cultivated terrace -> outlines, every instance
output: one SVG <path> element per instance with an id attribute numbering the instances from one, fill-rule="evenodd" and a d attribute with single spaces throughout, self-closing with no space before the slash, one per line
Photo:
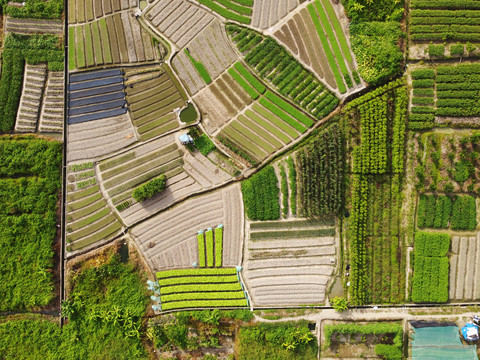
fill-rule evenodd
<path id="1" fill-rule="evenodd" d="M 465 342 L 458 330 L 480 310 L 480 55 L 480 0 L 26 0 L 22 2 L 0 0 L 0 359 L 92 360 L 103 359 L 307 360 L 341 358 L 404 359 L 478 359 L 480 340 Z M 443 323 L 444 327 L 430 328 L 424 321 Z M 437 352 L 432 358 L 426 355 L 433 346 Z"/>

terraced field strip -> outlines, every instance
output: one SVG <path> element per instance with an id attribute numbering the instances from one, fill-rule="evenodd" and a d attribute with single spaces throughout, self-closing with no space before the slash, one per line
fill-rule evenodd
<path id="1" fill-rule="evenodd" d="M 464 0 L 452 1 L 434 1 L 414 0 L 411 4 L 411 15 L 410 36 L 413 41 L 426 43 L 427 42 L 453 42 L 459 41 L 466 42 L 480 42 L 480 28 L 479 24 L 480 16 L 479 11 L 480 7 L 477 2 Z"/>
<path id="2" fill-rule="evenodd" d="M 480 274 L 480 234 L 476 236 L 453 236 L 452 240 L 450 260 L 449 289 L 449 300 L 461 300 L 470 301 L 480 299 L 480 284 L 478 277 Z"/>
<path id="3" fill-rule="evenodd" d="M 109 117 L 119 116 L 127 112 L 125 96 L 123 89 L 123 81 L 122 71 L 117 69 L 113 69 L 70 75 L 68 110 L 68 123 L 72 124 L 97 120 Z"/>
<path id="4" fill-rule="evenodd" d="M 250 24 L 252 12 L 253 0 L 198 0 L 199 3 L 204 5 L 208 7 L 212 10 L 228 20 L 233 20 L 245 24 Z"/>
<path id="5" fill-rule="evenodd" d="M 261 1 L 255 1 L 253 7 L 252 20 L 251 25 L 262 29 L 266 29 L 270 27 L 275 25 L 278 21 L 287 16 L 289 12 L 293 11 L 299 4 L 299 0 L 263 0 Z"/>
<path id="6" fill-rule="evenodd" d="M 132 11 L 125 12 L 110 15 L 88 23 L 69 27 L 69 41 L 71 45 L 69 49 L 70 70 L 114 64 L 124 64 L 142 62 L 152 62 L 159 59 L 159 55 L 148 32 L 142 28 L 134 16 Z"/>
<path id="7" fill-rule="evenodd" d="M 5 29 L 6 33 L 12 33 L 28 35 L 37 34 L 56 34 L 60 35 L 63 34 L 63 22 L 60 20 L 53 20 L 31 19 L 19 19 L 6 16 Z"/>
<path id="8" fill-rule="evenodd" d="M 199 92 L 193 99 L 205 116 L 205 126 L 210 133 L 214 133 L 236 115 L 252 102 L 252 98 L 248 93 L 232 76 L 229 71 L 223 74 L 218 78 L 209 86 Z"/>
<path id="9" fill-rule="evenodd" d="M 142 140 L 146 140 L 178 128 L 180 125 L 174 110 L 179 109 L 185 105 L 186 101 L 186 96 L 177 85 L 172 77 L 173 75 L 166 71 L 162 72 L 154 73 L 155 77 L 137 81 L 128 85 L 126 89 L 127 96 L 127 100 L 130 105 L 130 113 L 134 126 L 137 128 Z"/>
<path id="10" fill-rule="evenodd" d="M 101 193 L 99 187 L 96 183 L 95 172 L 93 168 L 93 163 L 84 163 L 82 164 L 70 165 L 68 169 L 69 189 L 67 192 L 67 209 L 68 213 L 67 218 L 67 252 L 70 254 L 88 247 L 93 244 L 111 239 L 117 235 L 121 228 L 121 224 L 112 213 Z"/>
<path id="11" fill-rule="evenodd" d="M 21 132 L 36 132 L 38 119 L 40 115 L 43 91 L 44 91 L 47 72 L 47 64 L 32 65 L 26 64 L 24 80 L 21 96 L 16 119 L 15 130 Z"/>
<path id="12" fill-rule="evenodd" d="M 63 133 L 64 114 L 64 73 L 61 71 L 48 71 L 46 86 L 43 96 L 42 107 L 40 115 L 39 124 L 38 128 L 40 132 L 54 132 Z"/>
<path id="13" fill-rule="evenodd" d="M 223 224 L 224 230 L 222 241 L 222 266 L 235 266 L 240 265 L 242 256 L 243 222 L 242 200 L 240 193 L 239 184 L 234 184 L 217 191 L 191 198 L 163 212 L 132 228 L 132 234 L 150 267 L 155 270 L 190 267 L 195 262 L 199 262 L 199 250 L 197 234 L 200 229 L 205 229 L 212 224 Z"/>
<path id="14" fill-rule="evenodd" d="M 335 268 L 337 254 L 335 236 L 334 219 L 329 218 L 320 221 L 306 220 L 255 222 L 250 223 L 249 238 L 246 249 L 245 273 L 244 277 L 252 298 L 253 304 L 257 306 L 270 306 L 316 304 L 325 301 L 325 294 Z"/>
<path id="15" fill-rule="evenodd" d="M 152 26 L 169 40 L 175 44 L 180 48 L 184 47 L 214 19 L 213 15 L 196 5 L 184 0 L 167 0 L 156 2 L 147 12 L 145 17 Z"/>
<path id="16" fill-rule="evenodd" d="M 236 268 L 221 268 L 217 269 L 188 269 L 163 271 L 156 274 L 160 287 L 161 308 L 164 311 L 176 309 L 197 308 L 234 307 L 248 307 L 248 301 L 239 277 L 237 277 L 237 272 Z"/>
<path id="17" fill-rule="evenodd" d="M 82 23 L 103 17 L 105 15 L 119 12 L 123 10 L 133 9 L 138 7 L 138 0 L 68 0 L 69 10 L 69 24 Z"/>
<path id="18" fill-rule="evenodd" d="M 223 26 L 218 20 L 214 20 L 193 38 L 184 49 L 175 56 L 172 63 L 180 77 L 187 86 L 190 93 L 194 94 L 218 77 L 235 62 L 236 56 L 227 41 L 227 37 Z"/>
<path id="19" fill-rule="evenodd" d="M 276 42 L 272 37 L 265 36 L 250 29 L 232 24 L 227 24 L 227 32 L 243 56 L 245 61 L 249 66 L 263 81 L 267 82 L 280 94 L 288 99 L 318 120 L 329 114 L 338 104 L 338 99 L 323 84 L 292 55 L 281 45 Z"/>

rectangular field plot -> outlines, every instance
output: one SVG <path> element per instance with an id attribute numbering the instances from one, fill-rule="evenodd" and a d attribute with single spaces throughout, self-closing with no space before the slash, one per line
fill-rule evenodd
<path id="1" fill-rule="evenodd" d="M 236 25 L 230 24 L 227 27 L 227 31 L 232 41 L 243 55 L 245 61 L 256 74 L 262 79 L 269 82 L 280 94 L 288 98 L 294 103 L 318 120 L 326 116 L 335 109 L 339 102 L 336 96 L 331 92 L 318 80 L 318 76 L 308 70 L 282 46 L 276 42 L 273 38 L 262 35 L 253 30 Z"/>
<path id="2" fill-rule="evenodd" d="M 223 224 L 223 231 L 219 245 L 220 236 L 214 228 L 214 249 L 215 263 L 219 265 L 220 249 L 221 247 L 221 265 L 229 267 L 240 265 L 242 256 L 243 230 L 243 219 L 242 202 L 239 184 L 235 184 L 217 191 L 191 198 L 133 227 L 132 234 L 136 242 L 144 255 L 149 266 L 156 271 L 174 268 L 189 268 L 195 262 L 201 267 L 205 267 L 207 262 L 207 246 L 204 234 L 198 236 L 200 230 L 206 231 L 210 225 Z M 204 268 L 197 271 L 213 270 Z M 223 271 L 224 269 L 215 268 L 215 270 Z"/>
<path id="3" fill-rule="evenodd" d="M 174 68 L 191 94 L 195 94 L 213 80 L 214 80 L 228 68 L 233 64 L 236 59 L 236 55 L 227 42 L 225 31 L 222 24 L 218 21 L 214 20 L 193 38 L 184 49 L 179 52 L 172 60 L 172 64 Z"/>
<path id="4" fill-rule="evenodd" d="M 248 301 L 239 277 L 235 268 L 222 268 L 220 269 L 194 269 L 172 270 L 160 272 L 156 274 L 160 288 L 161 307 L 163 311 L 178 309 L 197 308 L 236 307 L 248 307 Z"/>
<path id="5" fill-rule="evenodd" d="M 82 23 L 103 17 L 103 16 L 125 10 L 132 9 L 138 7 L 138 0 L 122 0 L 121 2 L 118 0 L 68 0 L 69 10 L 69 24 Z"/>
<path id="6" fill-rule="evenodd" d="M 302 219 L 286 221 L 250 222 L 249 227 L 244 278 L 255 306 L 281 306 L 315 304 L 322 303 L 325 299 L 326 290 L 329 285 L 336 266 L 337 259 L 335 222 L 333 218 L 326 218 L 318 221 Z"/>
<path id="7" fill-rule="evenodd" d="M 344 29 L 341 25 L 334 8 L 329 0 L 316 0 L 314 2 L 294 15 L 288 22 L 275 32 L 274 36 L 284 44 L 292 52 L 299 55 L 302 62 L 313 69 L 317 77 L 324 81 L 333 89 L 337 89 L 342 94 L 357 90 L 362 87 L 353 56 L 347 40 L 348 36 L 348 29 Z"/>
<path id="8" fill-rule="evenodd" d="M 173 130 L 179 128 L 180 124 L 174 111 L 184 107 L 186 103 L 186 95 L 166 64 L 161 68 L 152 68 L 151 72 L 143 73 L 143 77 L 134 73 L 126 74 L 136 79 L 128 83 L 126 88 L 127 98 L 130 108 L 130 113 L 133 124 L 137 129 L 143 141 Z"/>
<path id="9" fill-rule="evenodd" d="M 67 191 L 67 209 L 68 213 L 67 218 L 67 251 L 68 255 L 72 255 L 78 252 L 92 247 L 105 242 L 119 235 L 122 226 L 110 209 L 106 201 L 103 197 L 96 179 L 93 167 L 93 163 L 89 162 L 90 163 L 72 164 L 68 166 L 68 176 L 69 182 L 73 185 L 72 189 Z"/>
<path id="10" fill-rule="evenodd" d="M 110 15 L 88 23 L 69 27 L 69 38 L 70 46 L 69 50 L 70 64 L 70 70 L 81 69 L 113 64 L 124 64 L 142 62 L 152 62 L 160 59 L 158 50 L 153 43 L 150 35 L 140 25 L 131 12 L 124 12 L 113 15 Z"/>
<path id="11" fill-rule="evenodd" d="M 299 0 L 264 0 L 262 1 L 255 1 L 253 6 L 252 19 L 252 25 L 255 27 L 259 27 L 265 29 L 275 25 L 278 21 L 285 17 L 290 12 L 296 8 L 299 4 Z"/>
<path id="12" fill-rule="evenodd" d="M 450 260 L 449 283 L 449 299 L 472 301 L 480 298 L 480 283 L 478 279 L 480 274 L 480 236 L 477 232 L 477 236 L 453 236 L 452 240 Z"/>

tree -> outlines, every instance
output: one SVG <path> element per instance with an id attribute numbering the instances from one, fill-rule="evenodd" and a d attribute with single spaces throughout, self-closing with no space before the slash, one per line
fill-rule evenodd
<path id="1" fill-rule="evenodd" d="M 346 298 L 336 297 L 331 300 L 331 301 L 333 308 L 338 312 L 342 312 L 348 309 L 348 301 Z"/>

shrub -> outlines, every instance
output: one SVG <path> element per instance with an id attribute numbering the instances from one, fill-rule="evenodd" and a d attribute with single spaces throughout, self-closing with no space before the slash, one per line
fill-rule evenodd
<path id="1" fill-rule="evenodd" d="M 442 57 L 444 56 L 445 46 L 443 45 L 430 44 L 428 47 L 428 53 L 430 56 L 431 57 Z"/>
<path id="2" fill-rule="evenodd" d="M 338 312 L 342 312 L 348 309 L 348 300 L 345 298 L 336 297 L 331 300 L 333 308 Z"/>
<path id="3" fill-rule="evenodd" d="M 465 46 L 462 44 L 459 43 L 451 45 L 450 49 L 450 53 L 451 55 L 455 55 L 462 56 L 463 55 L 465 50 Z"/>
<path id="4" fill-rule="evenodd" d="M 216 149 L 215 145 L 211 139 L 205 134 L 202 134 L 201 136 L 194 138 L 194 143 L 196 148 L 205 156 L 206 156 L 212 151 Z"/>
<path id="5" fill-rule="evenodd" d="M 166 186 L 166 175 L 161 175 L 161 176 L 150 181 L 149 182 L 138 187 L 134 190 L 132 196 L 136 201 L 141 202 L 150 198 L 164 190 Z"/>

